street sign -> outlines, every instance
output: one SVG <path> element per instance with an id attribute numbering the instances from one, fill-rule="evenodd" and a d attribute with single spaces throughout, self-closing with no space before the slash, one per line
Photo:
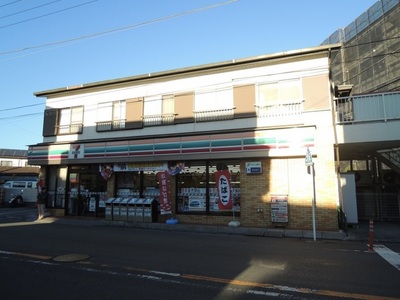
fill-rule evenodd
<path id="1" fill-rule="evenodd" d="M 308 147 L 307 146 L 307 150 L 305 158 L 305 165 L 307 166 L 311 166 L 313 165 L 312 156 L 310 151 Z"/>

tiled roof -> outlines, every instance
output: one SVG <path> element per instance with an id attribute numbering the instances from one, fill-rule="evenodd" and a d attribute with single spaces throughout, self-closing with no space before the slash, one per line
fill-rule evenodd
<path id="1" fill-rule="evenodd" d="M 40 172 L 40 168 L 38 167 L 24 167 L 6 166 L 0 166 L 0 175 L 17 174 L 22 175 L 20 174 L 29 175 L 36 175 L 38 176 Z"/>

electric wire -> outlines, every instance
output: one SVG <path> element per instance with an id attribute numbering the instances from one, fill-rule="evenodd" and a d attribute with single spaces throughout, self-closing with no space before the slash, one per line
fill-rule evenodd
<path id="1" fill-rule="evenodd" d="M 214 8 L 225 5 L 240 1 L 241 0 L 229 0 L 229 1 L 217 3 L 212 5 L 207 6 L 198 8 L 183 12 L 174 14 L 135 24 L 127 26 L 112 29 L 104 31 L 82 36 L 64 40 L 52 42 L 47 43 L 38 45 L 23 47 L 25 48 L 10 50 L 11 51 L 0 52 L 0 55 L 4 55 L 9 54 L 41 48 L 57 45 L 86 40 L 103 36 L 123 31 L 129 30 L 147 25 L 164 21 L 183 16 L 196 13 Z M 0 29 L 5 27 L 3 25 Z M 90 2 L 98 1 L 94 0 Z"/>
<path id="2" fill-rule="evenodd" d="M 65 8 L 64 9 L 49 13 L 35 17 L 21 21 L 17 22 L 2 26 L 0 26 L 0 30 L 1 29 L 9 27 L 16 25 L 34 20 L 45 17 L 47 16 L 56 14 L 62 12 L 79 7 L 92 3 L 97 1 L 99 0 L 93 0 L 81 4 Z"/>
<path id="3" fill-rule="evenodd" d="M 39 8 L 49 5 L 53 4 L 53 3 L 61 1 L 62 0 L 57 0 L 50 2 L 37 6 L 20 11 L 10 14 L 4 16 L 0 16 L 0 19 L 2 19 L 12 16 L 16 15 L 29 11 Z"/>
<path id="4" fill-rule="evenodd" d="M 27 105 L 16 107 L 8 108 L 4 109 L 0 109 L 0 112 L 15 110 L 20 109 L 32 107 L 42 105 L 44 104 L 42 103 L 38 104 L 35 104 Z"/>
<path id="5" fill-rule="evenodd" d="M 23 0 L 17 0 L 9 3 L 8 3 L 0 5 L 0 8 L 14 4 Z"/>
<path id="6" fill-rule="evenodd" d="M 37 46 L 29 47 L 17 50 L 4 52 L 0 53 L 1 55 L 23 51 L 32 49 L 39 48 L 61 44 L 67 43 L 71 42 L 85 39 L 92 38 L 125 30 L 127 30 L 146 25 L 167 20 L 178 17 L 199 12 L 221 6 L 240 1 L 238 0 L 230 0 L 228 1 L 219 3 L 195 9 L 188 11 L 159 18 L 137 24 L 115 29 L 113 29 L 89 35 L 71 39 L 57 42 L 49 43 Z M 3 109 L 0 109 L 0 112 L 22 109 L 36 106 L 43 105 L 42 103 L 38 104 L 35 104 Z M 43 114 L 43 112 L 38 113 L 34 113 L 17 116 L 1 117 L 0 116 L 0 120 L 10 119 L 18 117 L 25 117 L 35 115 Z M 79 6 L 97 1 L 98 0 L 94 0 L 80 5 Z M 74 6 L 67 9 L 72 9 L 78 6 Z M 29 20 L 25 20 L 18 23 L 21 23 Z M 56 12 L 60 12 L 64 10 L 60 10 Z"/>

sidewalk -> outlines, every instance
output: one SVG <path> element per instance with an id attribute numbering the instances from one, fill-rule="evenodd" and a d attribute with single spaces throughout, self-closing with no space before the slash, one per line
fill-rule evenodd
<path id="1" fill-rule="evenodd" d="M 373 237 L 375 242 L 393 242 L 400 243 L 400 221 L 395 222 L 391 222 L 373 221 Z M 370 233 L 370 226 L 368 221 L 363 221 L 358 224 L 353 226 L 348 229 L 348 239 L 351 240 L 365 241 L 369 241 Z"/>
<path id="2" fill-rule="evenodd" d="M 267 237 L 285 237 L 296 238 L 313 239 L 313 230 L 300 230 L 280 228 L 261 228 L 245 227 L 241 226 L 237 227 L 232 227 L 221 225 L 181 224 L 149 223 L 135 222 L 113 221 L 102 219 L 98 219 L 91 217 L 54 217 L 50 216 L 40 222 L 52 223 L 53 222 L 74 225 L 103 226 L 128 227 L 132 228 L 158 230 L 218 234 L 228 234 L 254 236 Z M 316 238 L 326 240 L 346 240 L 363 241 L 368 242 L 370 237 L 369 228 L 369 222 L 360 222 L 359 224 L 351 226 L 346 233 L 340 230 L 336 231 L 320 231 L 316 230 Z M 400 222 L 384 222 L 374 221 L 374 242 L 400 242 Z"/>

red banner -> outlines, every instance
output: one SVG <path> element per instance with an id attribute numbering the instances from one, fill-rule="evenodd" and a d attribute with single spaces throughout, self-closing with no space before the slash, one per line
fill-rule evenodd
<path id="1" fill-rule="evenodd" d="M 230 177 L 230 173 L 228 169 L 224 170 L 223 170 L 215 172 L 216 184 L 216 185 L 218 192 L 218 206 L 220 210 L 223 210 L 232 209 L 232 203 L 233 203 L 232 199 L 231 186 Z"/>
<path id="2" fill-rule="evenodd" d="M 159 183 L 160 193 L 160 197 L 159 201 L 160 205 L 160 211 L 161 215 L 169 214 L 173 213 L 171 211 L 171 203 L 169 189 L 169 176 L 167 171 L 162 171 L 164 172 L 159 172 L 158 171 L 157 176 Z"/>

